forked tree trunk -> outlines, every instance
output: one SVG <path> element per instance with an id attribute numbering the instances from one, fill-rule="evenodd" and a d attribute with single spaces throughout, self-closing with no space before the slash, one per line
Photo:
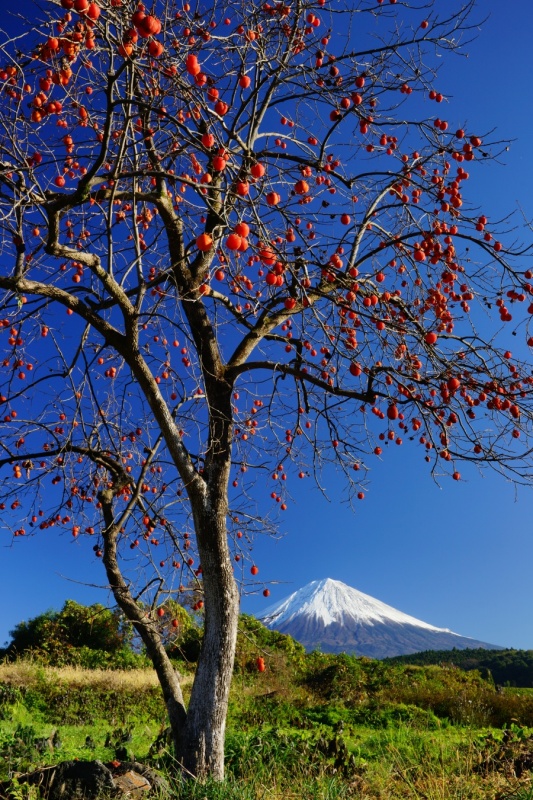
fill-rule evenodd
<path id="1" fill-rule="evenodd" d="M 203 512 L 196 521 L 202 568 L 205 614 L 204 637 L 187 712 L 185 708 L 179 678 L 164 648 L 156 625 L 137 604 L 121 574 L 116 555 L 116 531 L 110 531 L 105 538 L 103 558 L 111 588 L 118 604 L 139 632 L 156 670 L 165 701 L 177 759 L 185 777 L 211 777 L 218 781 L 224 779 L 224 743 L 229 694 L 233 669 L 239 611 L 239 595 L 233 572 L 227 541 L 225 511 L 226 505 L 223 501 L 218 513 L 213 509 Z"/>
<path id="2" fill-rule="evenodd" d="M 106 525 L 103 559 L 111 589 L 119 606 L 139 632 L 158 675 L 167 709 L 178 763 L 185 777 L 211 777 L 218 781 L 224 779 L 224 743 L 229 694 L 233 670 L 239 611 L 239 594 L 234 576 L 227 529 L 228 501 L 227 490 L 231 464 L 231 386 L 225 381 L 219 382 L 211 376 L 208 380 L 211 389 L 209 429 L 209 440 L 201 481 L 188 488 L 201 566 L 205 615 L 203 640 L 188 708 L 185 708 L 178 676 L 165 650 L 156 624 L 133 597 L 120 569 L 117 556 L 118 531 L 113 514 L 113 500 L 116 488 L 104 490 L 99 495 Z M 160 410 L 149 390 L 146 395 L 153 403 L 156 419 Z"/>
<path id="3" fill-rule="evenodd" d="M 219 563 L 220 545 L 226 551 L 225 534 L 217 525 L 216 515 L 212 515 L 208 535 L 210 546 L 204 551 L 204 601 L 206 610 L 203 642 L 188 709 L 185 710 L 179 679 L 161 641 L 156 625 L 146 617 L 133 598 L 120 573 L 114 550 L 114 536 L 108 536 L 104 561 L 111 587 L 118 604 L 138 630 L 156 670 L 166 706 L 177 759 L 185 777 L 212 777 L 216 780 L 224 779 L 224 742 L 229 693 L 233 669 L 239 610 L 239 597 L 230 560 L 227 553 Z M 208 525 L 211 517 L 206 515 L 203 522 Z"/>

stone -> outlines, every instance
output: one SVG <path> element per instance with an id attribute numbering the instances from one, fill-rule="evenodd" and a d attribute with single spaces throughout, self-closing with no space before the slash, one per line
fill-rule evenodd
<path id="1" fill-rule="evenodd" d="M 170 790 L 166 780 L 149 767 L 137 761 L 126 761 L 118 764 L 114 761 L 107 764 L 113 774 L 114 779 L 118 786 L 119 777 L 129 773 L 133 773 L 139 776 L 148 782 L 151 788 L 157 791 L 161 795 L 169 794 Z"/>
<path id="2" fill-rule="evenodd" d="M 122 792 L 129 797 L 136 798 L 141 797 L 143 793 L 148 791 L 152 788 L 150 782 L 144 777 L 135 771 L 129 770 L 129 771 L 121 775 L 116 776 L 114 780 L 116 787 Z"/>
<path id="3" fill-rule="evenodd" d="M 112 773 L 101 761 L 66 761 L 58 764 L 52 775 L 47 787 L 46 796 L 49 800 L 96 800 L 108 793 L 114 792 L 116 788 Z"/>
<path id="4" fill-rule="evenodd" d="M 119 762 L 115 761 L 104 764 L 98 760 L 88 761 L 71 760 L 25 774 L 17 776 L 17 782 L 39 787 L 40 795 L 47 800 L 104 800 L 104 798 L 142 798 L 151 790 L 156 790 L 159 796 L 169 794 L 169 786 L 163 778 L 147 766 L 136 761 Z M 0 800 L 9 794 L 11 781 L 0 783 Z"/>

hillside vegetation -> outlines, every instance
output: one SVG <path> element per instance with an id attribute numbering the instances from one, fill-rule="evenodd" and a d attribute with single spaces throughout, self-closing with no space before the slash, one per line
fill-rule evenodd
<path id="1" fill-rule="evenodd" d="M 476 670 L 466 671 L 450 664 L 424 666 L 321 653 L 306 654 L 303 648 L 289 637 L 267 630 L 255 618 L 242 616 L 233 685 L 227 742 L 228 779 L 224 785 L 172 786 L 172 797 L 194 800 L 262 800 L 366 798 L 416 798 L 443 800 L 492 797 L 531 800 L 530 755 L 533 745 L 533 692 L 511 688 L 500 691 Z M 0 666 L 0 781 L 38 766 L 69 758 L 110 760 L 134 757 L 164 772 L 172 759 L 163 704 L 153 673 L 147 669 L 110 670 L 44 666 L 38 659 L 25 658 Z M 183 674 L 186 694 L 193 667 L 182 658 L 175 663 Z M 17 797 L 37 798 L 36 789 L 20 784 Z M 259 672 L 257 658 L 264 658 L 265 672 Z"/>
<path id="2" fill-rule="evenodd" d="M 389 664 L 442 665 L 446 664 L 456 666 L 464 670 L 479 670 L 484 674 L 492 676 L 495 683 L 502 686 L 512 686 L 533 688 L 533 650 L 521 650 L 511 649 L 494 651 L 482 649 L 457 650 L 448 651 L 429 651 L 386 659 Z"/>

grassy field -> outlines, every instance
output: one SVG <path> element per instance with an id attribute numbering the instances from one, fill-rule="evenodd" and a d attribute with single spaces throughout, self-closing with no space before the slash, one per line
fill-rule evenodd
<path id="1" fill-rule="evenodd" d="M 475 672 L 466 673 L 454 667 L 393 665 L 345 656 L 309 655 L 280 636 L 249 628 L 240 639 L 228 722 L 227 749 L 227 781 L 222 785 L 173 783 L 172 797 L 194 800 L 338 800 L 351 797 L 364 798 L 440 800 L 505 800 L 533 800 L 533 728 L 533 692 L 516 689 L 499 690 Z M 0 665 L 0 777 L 1 781 L 36 767 L 71 758 L 109 760 L 133 756 L 171 776 L 172 754 L 164 735 L 166 720 L 157 682 L 151 670 L 132 670 L 128 672 L 45 667 L 29 660 Z M 253 667 L 259 652 L 267 659 L 267 672 L 260 674 Z M 36 798 L 35 788 L 17 787 L 17 798 Z M 193 679 L 187 673 L 184 678 L 185 693 Z"/>

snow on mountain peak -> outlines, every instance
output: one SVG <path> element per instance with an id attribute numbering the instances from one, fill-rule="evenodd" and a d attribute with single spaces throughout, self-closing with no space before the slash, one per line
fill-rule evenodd
<path id="1" fill-rule="evenodd" d="M 435 632 L 452 633 L 449 629 L 438 628 L 406 614 L 337 580 L 328 578 L 321 580 L 313 581 L 278 603 L 266 608 L 261 619 L 268 626 L 277 627 L 303 615 L 319 622 L 325 627 L 335 623 L 344 624 L 349 621 L 370 626 L 381 623 L 391 623 L 409 625 Z"/>
<path id="2" fill-rule="evenodd" d="M 269 607 L 264 613 L 262 620 L 267 627 L 292 636 L 308 650 L 320 649 L 324 652 L 346 652 L 373 658 L 381 658 L 430 650 L 443 650 L 472 648 L 501 649 L 497 646 L 459 635 L 446 628 L 438 628 L 404 613 L 339 581 L 325 579 L 310 583 L 280 602 Z"/>

